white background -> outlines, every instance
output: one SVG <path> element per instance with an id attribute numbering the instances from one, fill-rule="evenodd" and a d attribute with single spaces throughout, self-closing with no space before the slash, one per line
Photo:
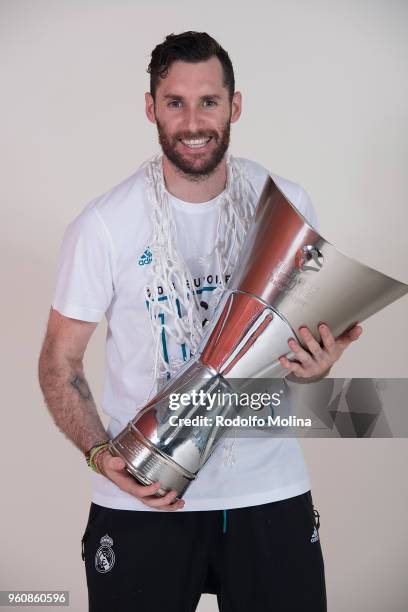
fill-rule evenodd
<path id="1" fill-rule="evenodd" d="M 72 611 L 87 609 L 85 575 L 79 547 L 89 508 L 89 474 L 81 454 L 56 429 L 43 403 L 37 381 L 37 362 L 53 292 L 57 259 L 64 229 L 86 203 L 130 175 L 143 160 L 158 150 L 156 128 L 144 116 L 144 93 L 148 88 L 147 66 L 152 48 L 168 34 L 191 30 L 207 31 L 228 50 L 235 68 L 237 89 L 243 93 L 243 116 L 232 128 L 232 153 L 258 161 L 277 174 L 301 184 L 308 191 L 319 213 L 321 233 L 346 253 L 407 283 L 408 178 L 407 173 L 407 99 L 408 3 L 396 0 L 227 2 L 144 2 L 117 0 L 4 0 L 0 1 L 1 112 L 1 211 L 3 402 L 1 459 L 2 475 L 0 589 L 70 589 Z M 314 501 L 321 515 L 321 538 L 325 561 L 330 612 L 402 612 L 408 605 L 405 569 L 408 562 L 406 512 L 408 493 L 406 484 L 407 440 L 327 440 L 302 441 L 312 479 Z M 408 377 L 406 346 L 408 336 L 407 301 L 405 297 L 365 323 L 363 336 L 344 356 L 333 372 L 337 376 Z M 96 399 L 101 397 L 105 324 L 99 326 L 86 355 L 86 374 Z M 198 612 L 217 610 L 214 596 L 202 596 Z"/>

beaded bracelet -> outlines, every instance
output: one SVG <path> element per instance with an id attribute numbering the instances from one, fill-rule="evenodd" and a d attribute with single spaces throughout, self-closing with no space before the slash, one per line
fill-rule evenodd
<path id="1" fill-rule="evenodd" d="M 99 474 L 101 474 L 100 468 L 99 469 L 95 460 L 97 456 L 100 452 L 108 447 L 110 441 L 102 441 L 104 442 L 99 442 L 94 445 L 85 455 L 86 461 L 89 467 L 94 471 Z"/>
<path id="2" fill-rule="evenodd" d="M 104 475 L 104 473 L 100 467 L 99 460 L 104 451 L 108 449 L 108 445 L 101 447 L 95 452 L 91 462 L 91 467 L 96 473 Z"/>

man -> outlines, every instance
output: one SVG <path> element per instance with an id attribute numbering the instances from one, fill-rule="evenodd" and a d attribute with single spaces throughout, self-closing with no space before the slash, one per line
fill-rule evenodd
<path id="1" fill-rule="evenodd" d="M 225 289 L 268 172 L 257 163 L 234 157 L 229 153 L 230 127 L 241 115 L 241 94 L 235 91 L 234 74 L 229 55 L 207 33 L 187 32 L 169 36 L 153 50 L 150 65 L 150 92 L 145 94 L 147 119 L 156 124 L 163 154 L 148 160 L 137 172 L 101 197 L 95 198 L 67 228 L 61 251 L 57 285 L 39 365 L 40 382 L 48 406 L 58 426 L 87 457 L 94 470 L 92 502 L 83 542 L 91 612 L 139 610 L 178 612 L 195 610 L 202 592 L 216 592 L 220 611 L 312 610 L 318 612 L 326 609 L 324 568 L 308 477 L 297 439 L 242 438 L 220 444 L 182 500 L 175 500 L 175 490 L 158 499 L 154 494 L 161 484 L 141 485 L 126 472 L 123 460 L 108 453 L 106 441 L 120 432 L 152 395 L 194 353 L 202 334 L 202 324 L 211 317 L 216 297 Z M 296 353 L 296 361 L 280 358 L 293 381 L 315 380 L 325 375 L 347 346 L 362 333 L 359 326 L 336 340 L 324 324 L 321 328 L 322 347 L 307 329 L 300 330 L 310 353 L 291 340 L 288 347 Z M 107 432 L 103 426 L 84 375 L 83 356 L 91 335 L 104 314 L 108 320 L 107 363 L 103 409 L 111 418 Z M 315 212 L 305 191 L 296 184 L 272 174 L 283 192 L 312 224 L 316 224 Z"/>

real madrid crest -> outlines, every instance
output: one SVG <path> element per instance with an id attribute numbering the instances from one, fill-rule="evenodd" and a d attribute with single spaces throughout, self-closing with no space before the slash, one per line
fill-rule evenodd
<path id="1" fill-rule="evenodd" d="M 115 562 L 115 556 L 114 552 L 112 548 L 113 540 L 106 534 L 101 538 L 100 542 L 101 546 L 97 549 L 95 557 L 95 567 L 97 571 L 101 573 L 105 573 L 111 570 Z"/>

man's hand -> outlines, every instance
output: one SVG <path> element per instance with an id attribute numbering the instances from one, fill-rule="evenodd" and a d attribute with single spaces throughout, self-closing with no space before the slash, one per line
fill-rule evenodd
<path id="1" fill-rule="evenodd" d="M 303 349 L 296 340 L 292 338 L 288 340 L 288 344 L 291 350 L 295 353 L 296 361 L 291 361 L 284 356 L 279 357 L 280 364 L 287 368 L 296 378 L 303 378 L 307 379 L 314 378 L 318 379 L 327 374 L 333 364 L 337 361 L 348 346 L 359 338 L 362 332 L 362 327 L 356 324 L 352 329 L 335 339 L 328 326 L 322 323 L 318 327 L 322 340 L 323 347 L 318 342 L 307 327 L 303 327 L 299 328 L 299 332 L 307 347 L 310 353 Z"/>
<path id="2" fill-rule="evenodd" d="M 155 497 L 154 494 L 160 487 L 160 483 L 156 482 L 148 486 L 139 483 L 125 470 L 125 462 L 119 457 L 113 457 L 107 448 L 98 454 L 96 458 L 97 465 L 102 474 L 112 481 L 122 490 L 138 498 L 141 502 L 150 507 L 165 510 L 176 511 L 184 506 L 184 501 L 180 500 L 174 501 L 177 494 L 174 490 L 169 492 L 163 497 Z"/>

